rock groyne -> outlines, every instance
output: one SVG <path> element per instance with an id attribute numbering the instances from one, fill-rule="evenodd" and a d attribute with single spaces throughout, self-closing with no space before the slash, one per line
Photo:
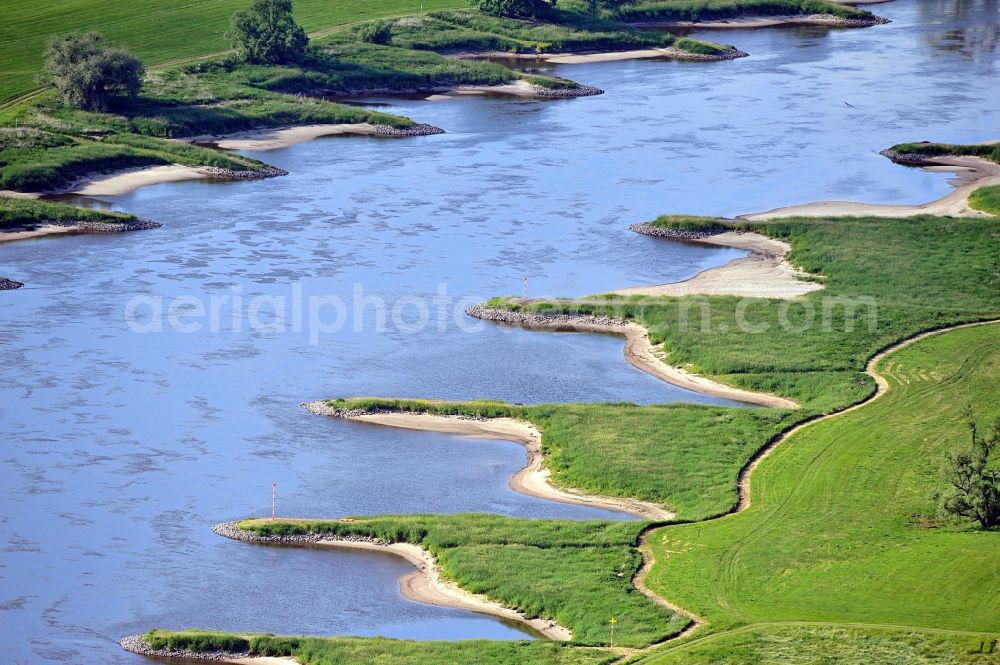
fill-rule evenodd
<path id="1" fill-rule="evenodd" d="M 181 650 L 153 649 L 148 643 L 143 635 L 132 635 L 122 638 L 118 644 L 126 651 L 143 656 L 160 659 L 179 659 L 197 661 L 220 662 L 231 662 L 237 659 L 247 658 L 249 654 L 247 651 L 241 652 L 217 651 L 197 652 L 185 649 Z"/>
<path id="2" fill-rule="evenodd" d="M 697 230 L 665 227 L 653 225 L 648 223 L 637 223 L 629 226 L 629 230 L 639 234 L 654 237 L 681 240 L 697 240 L 721 234 L 734 229 L 721 225 L 709 229 Z"/>
<path id="3" fill-rule="evenodd" d="M 3 277 L 0 277 L 0 291 L 17 289 L 22 287 L 23 283 Z"/>
<path id="4" fill-rule="evenodd" d="M 212 529 L 217 535 L 243 542 L 274 544 L 293 544 L 297 545 L 333 542 L 358 543 L 380 547 L 387 547 L 393 543 L 388 540 L 365 536 L 346 535 L 315 533 L 263 536 L 251 531 L 240 529 L 236 522 L 230 521 L 214 525 Z"/>

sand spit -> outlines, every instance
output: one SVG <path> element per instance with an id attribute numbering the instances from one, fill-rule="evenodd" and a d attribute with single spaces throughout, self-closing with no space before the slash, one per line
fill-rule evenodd
<path id="1" fill-rule="evenodd" d="M 521 613 L 482 596 L 470 593 L 444 578 L 440 567 L 431 553 L 419 546 L 407 543 L 394 543 L 371 538 L 345 538 L 322 534 L 311 534 L 303 536 L 276 536 L 262 537 L 252 532 L 240 530 L 234 521 L 213 526 L 213 531 L 220 535 L 245 542 L 299 545 L 315 545 L 390 553 L 405 559 L 416 567 L 417 571 L 400 578 L 400 592 L 411 600 L 483 613 L 523 623 L 549 639 L 558 640 L 569 640 L 572 636 L 569 630 L 553 621 L 542 619 L 528 619 Z"/>
<path id="2" fill-rule="evenodd" d="M 740 402 L 775 408 L 798 408 L 797 402 L 775 395 L 744 390 L 716 382 L 710 379 L 687 372 L 666 362 L 661 352 L 654 346 L 645 327 L 637 323 L 602 316 L 580 315 L 552 315 L 511 311 L 491 308 L 478 304 L 467 309 L 466 313 L 473 317 L 508 325 L 515 325 L 527 328 L 565 332 L 587 332 L 616 334 L 625 336 L 624 356 L 629 363 L 655 377 L 673 385 L 699 393 Z"/>
<path id="3" fill-rule="evenodd" d="M 790 299 L 824 288 L 821 282 L 805 280 L 809 275 L 793 267 L 786 258 L 791 248 L 788 244 L 756 233 L 736 231 L 712 234 L 691 234 L 677 235 L 669 230 L 645 224 L 634 224 L 629 229 L 641 234 L 712 245 L 738 248 L 750 251 L 750 256 L 736 259 L 725 265 L 705 270 L 684 281 L 659 285 L 619 289 L 611 292 L 618 295 L 629 296 L 637 295 L 650 296 L 724 295 L 767 298 Z"/>
<path id="4" fill-rule="evenodd" d="M 135 220 L 118 223 L 108 223 L 85 221 L 72 222 L 50 221 L 34 224 L 8 228 L 0 230 L 0 243 L 18 240 L 22 240 L 42 237 L 50 235 L 73 234 L 98 234 L 117 233 L 160 228 L 161 224 L 151 220 L 139 218 Z"/>
<path id="5" fill-rule="evenodd" d="M 304 404 L 305 408 L 314 414 L 338 417 L 358 422 L 401 428 L 454 434 L 474 438 L 514 441 L 524 446 L 528 455 L 528 464 L 510 479 L 509 484 L 512 489 L 520 493 L 558 502 L 580 505 L 627 513 L 643 519 L 661 521 L 674 519 L 674 513 L 655 503 L 625 498 L 590 494 L 573 489 L 563 489 L 551 485 L 550 471 L 545 467 L 541 444 L 542 434 L 532 423 L 511 418 L 495 418 L 485 419 L 414 412 L 379 412 L 335 409 L 320 401 Z"/>
<path id="6" fill-rule="evenodd" d="M 60 191 L 60 193 L 71 193 L 89 196 L 109 196 L 123 194 L 143 186 L 161 183 L 197 179 L 236 180 L 259 179 L 287 175 L 287 171 L 277 168 L 267 166 L 255 169 L 241 170 L 227 169 L 215 167 L 194 167 L 174 164 L 162 166 L 144 167 L 122 171 L 113 174 L 87 176 L 78 180 Z"/>
<path id="7" fill-rule="evenodd" d="M 889 19 L 877 16 L 862 18 L 849 18 L 826 14 L 800 15 L 752 16 L 728 19 L 703 21 L 644 21 L 631 23 L 634 27 L 645 28 L 684 28 L 707 29 L 744 29 L 783 26 L 809 25 L 850 28 L 865 27 L 890 23 Z"/>
<path id="8" fill-rule="evenodd" d="M 445 130 L 426 124 L 416 124 L 403 128 L 365 123 L 348 123 L 344 124 L 315 124 L 263 129 L 222 135 L 205 135 L 185 138 L 186 142 L 209 145 L 226 150 L 241 150 L 264 151 L 288 147 L 317 138 L 329 136 L 344 135 L 396 138 L 442 134 Z"/>
<path id="9" fill-rule="evenodd" d="M 453 96 L 480 95 L 497 95 L 530 98 L 552 99 L 591 96 L 603 94 L 604 90 L 591 86 L 579 84 L 571 88 L 549 88 L 531 83 L 525 80 L 518 80 L 512 82 L 496 85 L 465 85 L 441 91 L 430 96 L 435 99 L 451 98 Z"/>
<path id="10" fill-rule="evenodd" d="M 741 215 L 740 219 L 751 221 L 762 221 L 783 217 L 872 216 L 899 218 L 925 214 L 930 215 L 968 217 L 990 217 L 987 213 L 969 208 L 968 195 L 982 186 L 1000 185 L 1000 165 L 985 159 L 969 156 L 946 156 L 923 158 L 907 155 L 902 158 L 893 158 L 897 162 L 920 167 L 933 172 L 950 172 L 956 175 L 949 183 L 955 187 L 954 191 L 934 201 L 919 205 L 891 205 L 841 201 L 824 201 L 780 208 L 765 212 Z M 892 158 L 894 154 L 887 151 L 883 153 Z"/>
<path id="11" fill-rule="evenodd" d="M 660 58 L 700 61 L 715 61 L 730 60 L 748 56 L 749 54 L 734 48 L 719 54 L 699 54 L 672 47 L 663 47 L 619 51 L 581 52 L 514 53 L 502 51 L 483 52 L 463 54 L 459 57 L 474 58 L 488 58 L 542 61 L 552 64 L 581 64 L 639 59 Z"/>

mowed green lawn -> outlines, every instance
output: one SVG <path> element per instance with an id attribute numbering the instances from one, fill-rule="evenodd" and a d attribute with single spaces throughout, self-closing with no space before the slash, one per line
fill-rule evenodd
<path id="1" fill-rule="evenodd" d="M 938 522 L 932 493 L 945 487 L 940 470 L 946 453 L 967 442 L 968 434 L 961 408 L 971 402 L 984 424 L 1000 414 L 1000 324 L 991 324 L 948 332 L 924 339 L 884 359 L 880 371 L 889 380 L 890 391 L 874 403 L 800 431 L 762 462 L 751 478 L 752 503 L 746 511 L 708 523 L 665 527 L 649 537 L 657 561 L 646 582 L 656 593 L 709 620 L 701 635 L 742 625 L 769 622 L 821 622 L 980 632 L 988 643 L 1000 635 L 1000 531 L 983 532 L 970 526 Z M 711 641 L 744 650 L 742 662 L 781 662 L 776 650 L 802 639 L 779 639 L 765 629 L 757 629 L 758 638 L 721 636 Z M 722 659 L 728 650 L 691 647 L 660 650 L 649 662 L 736 662 Z M 979 636 L 966 637 L 965 643 L 978 645 Z M 789 631 L 776 624 L 771 631 Z"/>
<path id="2" fill-rule="evenodd" d="M 117 45 L 131 49 L 149 65 L 180 59 L 202 56 L 226 50 L 230 46 L 225 36 L 233 12 L 249 6 L 249 0 L 159 0 L 152 2 L 109 0 L 21 0 L 5 3 L 0 29 L 0 104 L 38 88 L 34 80 L 42 65 L 41 55 L 50 36 L 76 31 L 99 31 Z M 400 16 L 435 10 L 468 7 L 466 0 L 294 0 L 295 18 L 310 33 L 340 25 L 382 17 Z"/>

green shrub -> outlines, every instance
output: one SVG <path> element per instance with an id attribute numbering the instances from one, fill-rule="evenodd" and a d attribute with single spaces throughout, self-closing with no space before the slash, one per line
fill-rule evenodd
<path id="1" fill-rule="evenodd" d="M 390 23 L 385 21 L 374 21 L 361 24 L 355 29 L 355 33 L 360 41 L 372 44 L 383 45 L 388 45 L 392 40 L 392 27 Z"/>

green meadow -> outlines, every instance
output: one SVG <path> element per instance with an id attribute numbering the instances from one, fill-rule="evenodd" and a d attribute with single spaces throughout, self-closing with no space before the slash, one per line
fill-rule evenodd
<path id="1" fill-rule="evenodd" d="M 868 636 L 863 626 L 888 627 L 919 633 L 924 629 L 955 631 L 946 641 L 960 637 L 963 650 L 972 651 L 1000 636 L 1000 532 L 980 530 L 967 523 L 947 520 L 940 516 L 934 495 L 945 487 L 941 472 L 945 455 L 967 441 L 968 431 L 961 407 L 970 403 L 984 423 L 1000 415 L 1000 326 L 992 324 L 952 331 L 924 339 L 885 358 L 878 369 L 889 381 L 889 391 L 873 404 L 805 428 L 763 460 L 752 477 L 752 502 L 746 511 L 704 524 L 671 526 L 652 532 L 649 541 L 657 561 L 646 581 L 652 590 L 708 620 L 707 632 L 721 631 L 745 624 L 756 625 L 754 635 L 723 636 L 689 647 L 666 648 L 643 663 L 736 662 L 715 657 L 742 652 L 754 656 L 742 662 L 775 662 L 779 650 L 836 637 L 840 649 L 855 651 L 850 662 L 862 662 Z M 803 621 L 821 623 L 825 628 L 801 629 L 784 624 Z M 995 653 L 988 657 L 940 662 L 997 662 Z M 838 624 L 855 627 L 838 635 L 828 632 Z M 906 648 L 934 652 L 929 645 L 914 644 Z M 939 662 L 916 659 L 881 662 Z"/>

